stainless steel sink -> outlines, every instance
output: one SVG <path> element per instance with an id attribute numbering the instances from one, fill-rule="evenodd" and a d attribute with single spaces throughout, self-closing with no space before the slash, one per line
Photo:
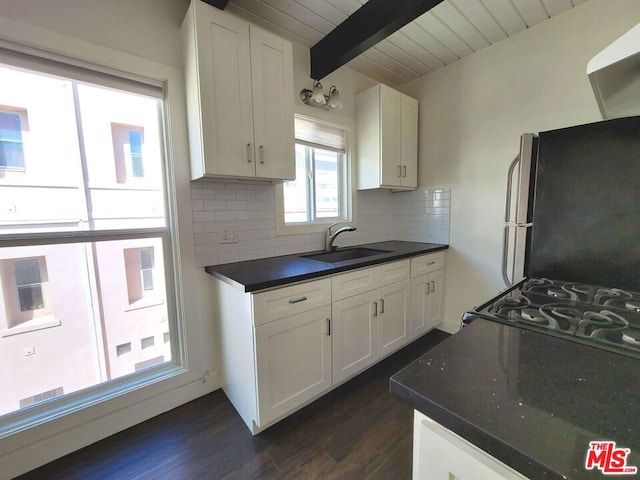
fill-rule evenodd
<path id="1" fill-rule="evenodd" d="M 328 263 L 334 263 L 366 257 L 390 252 L 385 250 L 357 247 L 355 248 L 344 249 L 333 252 L 324 252 L 307 255 L 302 255 L 303 258 L 311 259 Z"/>

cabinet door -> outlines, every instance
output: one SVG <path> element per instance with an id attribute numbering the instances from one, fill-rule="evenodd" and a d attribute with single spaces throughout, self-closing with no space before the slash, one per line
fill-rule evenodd
<path id="1" fill-rule="evenodd" d="M 381 355 L 384 356 L 392 352 L 405 345 L 409 339 L 408 311 L 409 303 L 409 282 L 406 280 L 401 282 L 396 283 L 382 287 L 377 291 L 380 297 L 379 304 L 379 338 Z"/>
<path id="2" fill-rule="evenodd" d="M 334 385 L 356 374 L 375 362 L 379 356 L 377 348 L 378 329 L 377 318 L 379 306 L 376 291 L 371 291 L 333 303 L 332 309 L 333 343 L 333 373 Z"/>
<path id="3" fill-rule="evenodd" d="M 292 47 L 290 43 L 265 30 L 251 25 L 251 56 L 256 164 L 256 176 L 260 178 L 295 180 L 294 152 L 293 78 Z"/>
<path id="4" fill-rule="evenodd" d="M 258 426 L 264 426 L 281 416 L 285 415 L 313 398 L 330 389 L 332 385 L 331 362 L 331 338 L 330 319 L 331 309 L 329 305 L 259 326 L 255 328 L 255 340 L 258 405 Z"/>
<path id="5" fill-rule="evenodd" d="M 429 328 L 429 297 L 430 289 L 429 276 L 426 274 L 411 279 L 411 289 L 410 326 L 410 338 L 415 338 L 427 332 Z"/>
<path id="6" fill-rule="evenodd" d="M 418 101 L 405 95 L 402 95 L 401 106 L 401 139 L 400 143 L 402 171 L 401 184 L 404 187 L 417 188 L 418 132 Z"/>
<path id="7" fill-rule="evenodd" d="M 202 130 L 201 134 L 204 151 L 204 173 L 210 175 L 255 176 L 254 156 L 252 150 L 254 140 L 249 31 L 249 24 L 245 21 L 197 1 L 196 22 L 197 46 L 200 92 L 199 98 Z"/>
<path id="8" fill-rule="evenodd" d="M 429 282 L 430 286 L 428 302 L 427 324 L 426 326 L 428 331 L 443 321 L 444 297 L 444 269 L 440 269 L 432 272 L 429 275 Z"/>
<path id="9" fill-rule="evenodd" d="M 380 166 L 381 172 L 381 185 L 388 186 L 401 186 L 400 146 L 401 138 L 401 112 L 402 94 L 384 85 L 380 85 L 380 100 L 381 116 L 380 114 L 381 144 Z"/>

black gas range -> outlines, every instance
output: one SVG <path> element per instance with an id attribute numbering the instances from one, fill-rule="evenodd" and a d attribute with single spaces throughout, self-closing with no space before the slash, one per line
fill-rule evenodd
<path id="1" fill-rule="evenodd" d="M 463 326 L 477 318 L 481 318 L 539 332 L 615 352 L 635 358 L 640 358 L 640 293 L 620 289 L 542 278 L 528 278 L 482 305 L 463 315 Z"/>

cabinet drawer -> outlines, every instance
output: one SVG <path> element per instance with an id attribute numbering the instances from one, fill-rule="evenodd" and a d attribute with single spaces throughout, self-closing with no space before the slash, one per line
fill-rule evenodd
<path id="1" fill-rule="evenodd" d="M 381 265 L 377 267 L 378 281 L 378 287 L 380 287 L 404 280 L 409 278 L 410 268 L 410 259 L 399 261 Z"/>
<path id="2" fill-rule="evenodd" d="M 373 290 L 377 288 L 377 268 L 364 268 L 351 271 L 351 272 L 335 276 L 331 279 L 332 283 L 332 298 L 334 302 L 362 293 Z"/>
<path id="3" fill-rule="evenodd" d="M 439 252 L 437 253 L 425 255 L 411 259 L 411 277 L 415 277 L 421 275 L 437 270 L 441 269 L 445 267 L 445 252 Z"/>
<path id="4" fill-rule="evenodd" d="M 253 295 L 254 326 L 256 326 L 264 324 L 318 307 L 331 304 L 331 282 L 329 278 L 319 280 L 300 284 L 288 287 L 281 288 Z"/>

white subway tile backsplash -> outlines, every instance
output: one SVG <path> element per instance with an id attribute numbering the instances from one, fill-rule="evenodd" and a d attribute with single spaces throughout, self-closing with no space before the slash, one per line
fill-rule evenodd
<path id="1" fill-rule="evenodd" d="M 276 226 L 275 187 L 271 185 L 216 182 L 192 183 L 192 203 L 196 260 L 201 266 L 306 252 L 322 249 L 324 242 L 324 233 L 276 236 Z M 451 193 L 448 188 L 393 193 L 381 191 L 357 191 L 357 230 L 341 236 L 336 241 L 337 247 L 391 240 L 399 240 L 441 243 L 449 243 L 449 228 Z M 237 244 L 220 244 L 220 231 L 230 225 L 237 226 Z"/>

